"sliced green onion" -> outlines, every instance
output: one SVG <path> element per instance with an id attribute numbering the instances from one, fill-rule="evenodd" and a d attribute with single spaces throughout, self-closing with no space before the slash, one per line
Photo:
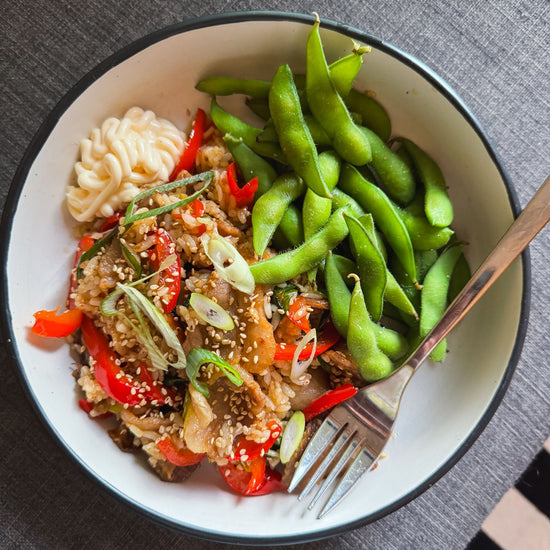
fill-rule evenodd
<path id="1" fill-rule="evenodd" d="M 288 463 L 295 452 L 298 448 L 302 440 L 305 428 L 305 417 L 302 411 L 295 411 L 284 428 L 281 441 L 279 455 L 281 463 L 285 464 Z"/>
<path id="2" fill-rule="evenodd" d="M 233 245 L 226 239 L 216 234 L 208 235 L 206 232 L 201 239 L 206 254 L 213 264 L 220 277 L 237 289 L 247 294 L 253 294 L 255 287 L 255 281 L 248 264 Z"/>
<path id="3" fill-rule="evenodd" d="M 188 353 L 187 360 L 186 373 L 191 383 L 195 388 L 198 391 L 206 397 L 209 397 L 209 391 L 207 386 L 197 380 L 201 366 L 205 364 L 211 363 L 217 366 L 230 381 L 237 386 L 241 386 L 244 382 L 236 370 L 218 355 L 208 350 L 200 348 L 194 348 Z"/>
<path id="4" fill-rule="evenodd" d="M 141 263 L 138 256 L 128 247 L 120 239 L 120 245 L 123 253 L 126 259 L 135 272 L 138 279 L 141 277 L 142 268 Z"/>
<path id="5" fill-rule="evenodd" d="M 121 289 L 127 296 L 132 307 L 139 310 L 146 315 L 161 334 L 167 345 L 173 349 L 177 354 L 178 358 L 175 363 L 171 363 L 165 362 L 176 368 L 186 368 L 186 357 L 180 342 L 174 330 L 171 328 L 163 314 L 155 305 L 140 292 L 132 286 L 118 283 L 117 288 Z"/>
<path id="6" fill-rule="evenodd" d="M 159 215 L 170 211 L 178 207 L 187 205 L 199 197 L 208 187 L 212 181 L 214 173 L 209 171 L 148 189 L 136 195 L 129 204 L 126 210 L 124 224 L 126 226 L 142 219 Z M 164 193 L 199 181 L 204 181 L 205 185 L 200 190 L 180 201 L 137 214 L 132 214 L 136 203 L 157 193 Z"/>
<path id="7" fill-rule="evenodd" d="M 207 323 L 217 328 L 227 331 L 234 329 L 235 325 L 233 320 L 229 314 L 218 304 L 209 298 L 199 293 L 191 293 L 189 304 L 201 319 Z"/>
<path id="8" fill-rule="evenodd" d="M 290 377 L 292 381 L 297 384 L 302 384 L 301 378 L 311 364 L 315 355 L 317 340 L 316 329 L 312 329 L 307 333 L 306 333 L 298 345 L 293 356 Z M 311 353 L 308 359 L 301 361 L 299 359 L 301 353 L 306 346 L 310 341 L 314 341 Z"/>

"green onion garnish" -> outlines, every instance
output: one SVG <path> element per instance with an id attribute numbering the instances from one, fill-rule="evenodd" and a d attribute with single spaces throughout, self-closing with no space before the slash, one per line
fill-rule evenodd
<path id="1" fill-rule="evenodd" d="M 186 373 L 191 383 L 197 391 L 208 398 L 210 393 L 207 386 L 197 380 L 201 365 L 210 363 L 215 364 L 231 382 L 237 386 L 241 386 L 244 382 L 236 370 L 218 355 L 208 350 L 200 348 L 194 348 L 188 353 L 187 360 Z"/>
<path id="2" fill-rule="evenodd" d="M 190 297 L 189 304 L 201 319 L 207 323 L 217 328 L 227 331 L 234 329 L 234 322 L 230 315 L 218 304 L 209 298 L 199 293 L 192 293 Z"/>

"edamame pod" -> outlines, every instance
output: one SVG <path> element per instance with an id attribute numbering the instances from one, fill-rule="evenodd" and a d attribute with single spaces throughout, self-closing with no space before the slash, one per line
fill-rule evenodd
<path id="1" fill-rule="evenodd" d="M 452 246 L 442 253 L 426 274 L 421 292 L 421 306 L 419 335 L 421 339 L 425 338 L 430 331 L 440 319 L 446 309 L 449 285 L 449 282 L 456 263 L 461 254 L 460 246 Z M 432 352 L 429 357 L 438 362 L 443 361 L 446 351 L 446 340 L 443 340 Z"/>
<path id="2" fill-rule="evenodd" d="M 400 260 L 412 279 L 416 282 L 416 269 L 414 261 L 414 252 L 409 234 L 397 212 L 395 205 L 382 190 L 362 176 L 356 168 L 348 164 L 343 164 L 339 187 L 346 193 L 354 197 L 365 211 L 372 214 L 375 223 L 385 237 L 389 245 Z"/>
<path id="3" fill-rule="evenodd" d="M 303 194 L 305 190 L 305 185 L 300 177 L 294 173 L 285 173 L 277 178 L 273 183 L 270 189 L 265 193 L 255 202 L 252 212 L 253 242 L 255 252 L 261 257 L 265 251 L 276 229 L 279 225 L 289 206 L 292 202 Z"/>
<path id="4" fill-rule="evenodd" d="M 284 214 L 277 229 L 283 235 L 287 242 L 289 242 L 291 247 L 296 247 L 304 243 L 304 230 L 301 212 L 299 208 L 294 204 L 290 204 Z"/>
<path id="5" fill-rule="evenodd" d="M 328 134 L 334 148 L 340 155 L 346 161 L 359 166 L 370 162 L 371 158 L 370 142 L 357 125 L 353 122 L 347 108 L 332 82 L 323 49 L 319 32 L 319 20 L 318 17 L 308 37 L 306 48 L 306 85 L 307 101 L 312 113 Z"/>
<path id="6" fill-rule="evenodd" d="M 372 319 L 377 322 L 382 315 L 384 294 L 386 289 L 387 279 L 387 270 L 385 262 L 373 238 L 356 218 L 346 215 L 345 219 L 349 229 L 352 250 L 357 264 L 366 306 Z"/>
<path id="7" fill-rule="evenodd" d="M 342 208 L 333 213 L 324 227 L 313 236 L 298 247 L 269 259 L 253 264 L 250 268 L 256 282 L 260 284 L 277 284 L 285 282 L 305 272 L 318 265 L 326 258 L 327 254 L 346 238 L 349 232 L 343 215 L 347 208 Z"/>
<path id="8" fill-rule="evenodd" d="M 338 188 L 332 189 L 332 209 L 335 210 L 344 206 L 348 205 L 354 217 L 359 218 L 366 214 L 362 207 L 355 199 Z"/>
<path id="9" fill-rule="evenodd" d="M 372 97 L 353 88 L 345 99 L 346 105 L 350 111 L 356 112 L 361 115 L 363 124 L 373 131 L 385 142 L 391 137 L 391 123 L 388 115 L 385 109 Z"/>
<path id="10" fill-rule="evenodd" d="M 314 141 L 304 120 L 297 92 L 290 67 L 282 64 L 278 69 L 273 79 L 269 94 L 269 107 L 273 122 L 279 138 L 279 143 L 288 163 L 305 182 L 307 186 L 320 196 L 330 198 L 330 193 L 324 180 L 320 169 L 317 151 Z"/>
<path id="11" fill-rule="evenodd" d="M 358 277 L 355 286 L 351 296 L 347 336 L 347 343 L 349 351 L 356 362 L 359 368 L 360 373 L 367 382 L 373 382 L 389 375 L 393 369 L 393 363 L 379 348 L 377 344 L 375 330 L 366 306 L 362 290 L 362 286 Z"/>
<path id="12" fill-rule="evenodd" d="M 424 216 L 413 215 L 408 207 L 407 209 L 395 208 L 408 231 L 414 250 L 420 251 L 424 251 L 432 249 L 438 249 L 447 244 L 454 232 L 451 228 L 447 227 L 442 228 L 436 227 L 430 224 Z"/>
<path id="13" fill-rule="evenodd" d="M 302 213 L 304 228 L 304 235 L 306 240 L 315 234 L 328 220 L 330 216 L 332 208 L 332 200 L 320 196 L 309 188 L 306 192 L 303 204 Z M 341 162 L 340 158 L 335 151 L 328 150 L 319 154 L 319 166 L 328 190 L 332 192 L 338 181 L 340 172 Z"/>
<path id="14" fill-rule="evenodd" d="M 258 154 L 275 160 L 286 165 L 286 160 L 282 151 L 278 144 L 274 143 L 260 143 L 256 141 L 257 136 L 261 133 L 261 129 L 251 126 L 223 109 L 217 102 L 214 97 L 211 102 L 210 114 L 213 122 L 220 131 L 225 134 L 230 134 L 236 138 L 241 138 L 245 144 Z"/>
<path id="15" fill-rule="evenodd" d="M 246 181 L 250 181 L 253 177 L 258 177 L 258 188 L 255 194 L 255 199 L 257 199 L 270 189 L 274 180 L 276 179 L 277 175 L 276 171 L 270 163 L 247 146 L 242 139 L 238 139 L 226 133 L 224 140 L 230 152 L 237 164 Z"/>
<path id="16" fill-rule="evenodd" d="M 402 204 L 406 204 L 412 200 L 414 196 L 416 188 L 416 184 L 413 173 L 407 164 L 385 144 L 383 140 L 374 132 L 368 128 L 362 127 L 362 130 L 368 138 L 371 147 L 372 155 L 371 165 L 379 176 L 383 188 L 391 198 Z"/>
<path id="17" fill-rule="evenodd" d="M 330 306 L 330 312 L 333 323 L 338 332 L 345 338 L 347 334 L 349 315 L 349 310 L 351 299 L 351 292 L 339 271 L 334 254 L 329 253 L 325 263 L 324 276 L 326 288 Z"/>
<path id="18" fill-rule="evenodd" d="M 262 119 L 266 121 L 270 118 L 269 105 L 268 106 L 267 95 L 266 98 L 246 98 L 245 102 L 248 108 L 257 116 Z"/>
<path id="19" fill-rule="evenodd" d="M 425 203 L 424 207 L 426 216 L 431 225 L 438 227 L 447 227 L 453 222 L 453 206 L 447 193 L 445 181 L 441 170 L 435 161 L 424 151 L 410 140 L 405 138 L 399 138 L 398 141 L 404 146 L 411 157 L 416 170 L 425 189 Z"/>
<path id="20" fill-rule="evenodd" d="M 462 252 L 456 263 L 450 281 L 448 295 L 448 300 L 449 304 L 453 302 L 456 297 L 464 287 L 471 277 L 471 272 L 467 260 Z"/>
<path id="21" fill-rule="evenodd" d="M 235 94 L 244 94 L 256 98 L 267 98 L 270 86 L 270 82 L 264 80 L 236 78 L 220 76 L 211 76 L 200 80 L 195 87 L 197 90 L 214 95 L 219 95 L 223 96 Z"/>

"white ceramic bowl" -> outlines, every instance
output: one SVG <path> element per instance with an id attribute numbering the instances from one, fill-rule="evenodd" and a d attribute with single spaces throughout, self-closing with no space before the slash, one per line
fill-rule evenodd
<path id="1" fill-rule="evenodd" d="M 291 495 L 283 493 L 254 498 L 242 498 L 229 491 L 213 467 L 203 466 L 186 483 L 172 484 L 161 482 L 137 457 L 122 453 L 110 440 L 102 423 L 88 420 L 79 409 L 68 348 L 63 342 L 33 339 L 29 331 L 34 310 L 54 307 L 64 301 L 75 245 L 71 232 L 72 222 L 63 203 L 65 187 L 71 179 L 80 139 L 110 115 L 120 116 L 133 104 L 150 109 L 186 130 L 197 107 L 208 108 L 209 98 L 193 89 L 200 77 L 217 74 L 270 79 L 278 65 L 289 62 L 296 71 L 304 70 L 305 43 L 313 17 L 269 12 L 232 14 L 200 19 L 169 27 L 128 46 L 95 68 L 66 95 L 46 120 L 27 151 L 10 191 L 2 226 L 4 277 L 4 326 L 30 397 L 49 427 L 76 461 L 102 485 L 152 519 L 195 535 L 213 540 L 263 544 L 304 541 L 329 536 L 374 520 L 398 508 L 428 488 L 461 457 L 484 428 L 502 398 L 518 358 L 526 327 L 529 280 L 527 256 L 512 266 L 448 339 L 450 351 L 443 365 L 425 364 L 409 384 L 397 423 L 396 436 L 387 447 L 388 458 L 361 480 L 359 488 L 321 522 Z M 350 52 L 350 37 L 373 46 L 358 77 L 358 86 L 374 90 L 391 117 L 394 134 L 412 138 L 435 158 L 444 172 L 456 211 L 454 227 L 461 239 L 470 242 L 465 251 L 471 266 L 477 266 L 509 225 L 518 209 L 514 192 L 482 128 L 454 91 L 426 66 L 392 46 L 356 29 L 324 21 L 321 34 L 330 59 Z M 237 109 L 240 101 L 228 100 L 223 103 Z"/>

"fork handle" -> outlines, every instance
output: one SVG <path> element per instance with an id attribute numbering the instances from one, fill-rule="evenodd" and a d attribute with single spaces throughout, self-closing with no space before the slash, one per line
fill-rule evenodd
<path id="1" fill-rule="evenodd" d="M 452 303 L 435 326 L 404 364 L 412 367 L 411 373 L 428 357 L 431 352 L 448 334 L 469 311 L 500 276 L 528 245 L 531 241 L 550 220 L 550 175 L 509 228 L 495 247 Z"/>

